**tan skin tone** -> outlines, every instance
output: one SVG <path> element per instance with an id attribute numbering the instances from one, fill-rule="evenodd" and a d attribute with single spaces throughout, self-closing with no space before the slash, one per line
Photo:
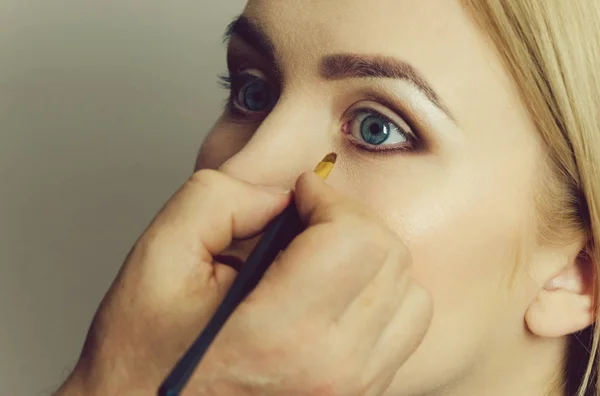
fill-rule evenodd
<path id="1" fill-rule="evenodd" d="M 177 277 L 149 276 L 148 267 L 166 257 L 190 258 L 164 230 L 185 223 L 190 208 L 212 216 L 211 202 L 227 207 L 218 193 L 209 201 L 194 198 L 202 192 L 238 194 L 250 183 L 293 187 L 299 174 L 311 168 L 327 153 L 334 150 L 340 157 L 327 187 L 306 176 L 295 192 L 309 228 L 284 257 L 251 302 L 232 321 L 204 365 L 189 394 L 227 394 L 444 395 L 544 395 L 563 358 L 567 335 L 592 323 L 591 296 L 580 275 L 585 264 L 577 259 L 583 241 L 547 249 L 531 242 L 536 225 L 533 195 L 544 148 L 514 86 L 491 45 L 456 0 L 309 1 L 250 0 L 243 16 L 271 45 L 272 54 L 266 54 L 244 24 L 234 29 L 228 48 L 230 72 L 234 77 L 232 102 L 202 146 L 196 169 L 217 169 L 221 176 L 186 187 L 176 195 L 138 243 L 98 315 L 81 362 L 64 390 L 85 387 L 90 394 L 101 389 L 109 375 L 120 389 L 139 389 L 156 386 L 210 315 L 235 272 L 219 265 L 206 291 L 196 284 L 186 294 L 202 296 L 203 303 L 168 314 L 178 325 L 171 329 L 163 318 L 182 302 Z M 224 252 L 244 259 L 255 239 L 249 240 L 290 198 L 261 198 L 244 209 L 230 209 L 248 221 L 251 212 L 263 213 L 247 229 L 222 237 L 239 239 Z M 385 64 L 397 74 L 356 78 L 335 69 L 348 55 Z M 146 292 L 153 304 L 132 305 L 131 312 L 144 312 L 144 325 L 156 328 L 154 337 L 129 337 L 142 322 L 124 320 L 121 303 Z M 355 300 L 363 303 L 331 334 L 324 330 L 337 305 Z M 133 342 L 132 355 L 144 354 L 150 367 L 138 373 L 118 344 Z M 270 334 L 273 342 L 261 350 L 247 329 Z M 407 77 L 407 62 L 431 88 L 425 91 Z M 391 265 L 367 247 L 374 244 L 394 252 Z M 191 250 L 212 256 L 221 253 L 202 244 Z M 364 347 L 363 340 L 384 338 L 384 347 Z M 385 141 L 374 143 L 382 127 L 391 133 Z M 517 251 L 529 252 L 514 273 Z M 116 360 L 123 368 L 120 377 L 110 370 Z M 349 353 L 358 345 L 367 354 Z M 388 279 L 382 285 L 373 279 Z M 384 329 L 394 329 L 391 338 Z"/>

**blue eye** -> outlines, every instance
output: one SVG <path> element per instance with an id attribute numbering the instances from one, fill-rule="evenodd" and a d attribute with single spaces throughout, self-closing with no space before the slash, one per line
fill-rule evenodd
<path id="1" fill-rule="evenodd" d="M 363 141 L 368 146 L 377 146 L 400 145 L 405 144 L 411 140 L 410 132 L 406 132 L 401 128 L 387 118 L 374 111 L 366 110 L 361 110 L 356 112 L 349 124 L 349 134 L 362 143 Z"/>
<path id="2" fill-rule="evenodd" d="M 375 145 L 379 145 L 385 142 L 389 138 L 390 134 L 390 126 L 388 122 L 382 118 L 374 115 L 371 115 L 363 119 L 360 126 L 361 137 L 363 138 L 365 142 Z"/>
<path id="3" fill-rule="evenodd" d="M 251 77 L 251 79 L 245 82 L 238 91 L 236 103 L 239 106 L 244 110 L 252 112 L 261 112 L 269 110 L 272 104 L 272 100 L 273 100 L 268 83 L 264 80 L 259 78 Z"/>

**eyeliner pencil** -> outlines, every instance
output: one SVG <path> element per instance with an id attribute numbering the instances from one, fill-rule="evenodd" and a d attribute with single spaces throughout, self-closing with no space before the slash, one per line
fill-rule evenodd
<path id="1" fill-rule="evenodd" d="M 183 389 L 212 342 L 229 317 L 245 297 L 253 290 L 280 252 L 286 248 L 293 239 L 303 231 L 304 227 L 293 200 L 289 206 L 266 227 L 264 234 L 249 256 L 222 302 L 205 328 L 172 370 L 161 385 L 158 391 L 158 396 L 178 396 Z M 324 180 L 332 170 L 337 158 L 335 152 L 326 156 L 313 171 Z"/>

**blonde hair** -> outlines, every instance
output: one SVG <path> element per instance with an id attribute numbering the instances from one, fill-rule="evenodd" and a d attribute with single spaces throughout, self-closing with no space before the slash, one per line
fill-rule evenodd
<path id="1" fill-rule="evenodd" d="M 493 42 L 520 90 L 523 99 L 546 145 L 547 164 L 537 201 L 540 223 L 538 234 L 546 242 L 560 242 L 583 236 L 587 244 L 585 250 L 598 273 L 600 269 L 600 172 L 600 69 L 600 0 L 463 0 L 464 4 Z M 565 362 L 562 387 L 571 395 L 586 396 L 600 396 L 600 384 L 597 378 L 600 326 L 593 326 L 578 334 L 573 335 L 568 357 Z"/>

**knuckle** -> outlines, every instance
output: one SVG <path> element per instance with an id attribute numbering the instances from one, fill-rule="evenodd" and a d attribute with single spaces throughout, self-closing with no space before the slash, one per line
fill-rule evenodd
<path id="1" fill-rule="evenodd" d="M 418 312 L 421 319 L 426 320 L 431 317 L 433 310 L 433 299 L 430 293 L 423 287 L 414 281 L 409 284 L 409 291 L 408 295 L 411 300 L 411 304 L 416 308 L 416 312 Z"/>
<path id="2" fill-rule="evenodd" d="M 397 264 L 402 266 L 404 268 L 411 268 L 413 264 L 412 256 L 409 251 L 405 243 L 399 238 L 395 236 L 394 240 L 393 245 L 394 258 Z"/>
<path id="3" fill-rule="evenodd" d="M 224 176 L 219 172 L 215 170 L 209 169 L 203 169 L 193 173 L 188 180 L 188 184 L 193 186 L 197 185 L 202 186 L 212 186 L 219 183 L 223 182 Z"/>
<path id="4" fill-rule="evenodd" d="M 193 197 L 201 197 L 206 207 L 210 207 L 221 204 L 228 201 L 232 197 L 236 195 L 235 191 L 236 185 L 224 174 L 216 170 L 204 169 L 206 170 L 200 170 L 191 175 L 184 187 L 187 192 L 185 195 L 189 195 L 189 198 Z"/>

